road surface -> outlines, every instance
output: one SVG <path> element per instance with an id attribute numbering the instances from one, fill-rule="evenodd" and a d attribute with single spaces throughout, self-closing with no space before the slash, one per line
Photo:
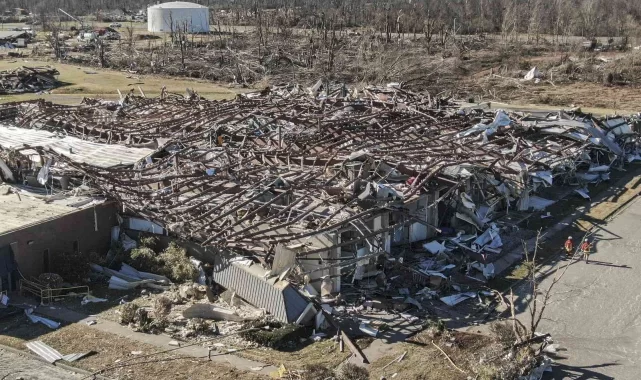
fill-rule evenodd
<path id="1" fill-rule="evenodd" d="M 603 223 L 595 233 L 595 246 L 588 265 L 583 261 L 572 263 L 552 292 L 553 297 L 538 331 L 551 334 L 555 342 L 562 346 L 555 359 L 556 365 L 552 374 L 545 375 L 547 379 L 615 379 L 620 380 L 641 378 L 641 200 L 637 199 L 611 221 Z M 543 279 L 541 289 L 547 289 L 554 276 L 554 269 L 563 267 L 567 261 L 561 261 L 555 265 L 544 268 L 542 272 Z M 527 318 L 524 313 L 519 316 L 525 322 Z M 524 286 L 521 286 L 518 293 L 522 294 Z"/>
<path id="2" fill-rule="evenodd" d="M 0 379 L 15 380 L 19 379 L 26 380 L 71 380 L 83 378 L 83 375 L 71 372 L 58 367 L 53 366 L 41 361 L 25 355 L 19 354 L 6 350 L 0 348 Z"/>

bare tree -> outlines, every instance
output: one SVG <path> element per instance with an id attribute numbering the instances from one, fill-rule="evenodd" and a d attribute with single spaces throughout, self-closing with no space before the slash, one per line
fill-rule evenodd
<path id="1" fill-rule="evenodd" d="M 527 287 L 521 297 L 529 297 L 527 309 L 527 325 L 516 316 L 516 303 L 512 288 L 506 304 L 510 312 L 510 317 L 509 319 L 518 343 L 526 342 L 535 338 L 544 315 L 554 296 L 554 289 L 561 280 L 571 265 L 578 260 L 577 255 L 580 247 L 577 246 L 573 256 L 564 264 L 554 270 L 554 275 L 548 286 L 542 289 L 537 264 L 537 257 L 540 247 L 539 243 L 541 235 L 539 231 L 536 238 L 534 249 L 531 255 L 524 242 L 525 260 L 523 264 L 527 269 L 527 274 L 525 277 Z M 588 230 L 580 241 L 582 241 L 591 234 Z"/>

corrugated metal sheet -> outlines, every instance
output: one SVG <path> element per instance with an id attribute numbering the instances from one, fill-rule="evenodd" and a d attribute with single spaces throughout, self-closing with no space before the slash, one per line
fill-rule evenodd
<path id="1" fill-rule="evenodd" d="M 72 362 L 80 359 L 95 352 L 77 353 L 69 354 L 64 356 L 59 352 L 53 348 L 44 343 L 40 341 L 35 341 L 26 343 L 27 348 L 41 357 L 51 364 L 59 360 L 63 360 L 68 362 Z"/>
<path id="2" fill-rule="evenodd" d="M 26 345 L 29 349 L 50 363 L 53 363 L 64 358 L 61 353 L 51 347 L 40 341 L 34 341 L 32 342 L 28 342 Z"/>
<path id="3" fill-rule="evenodd" d="M 67 136 L 61 137 L 51 132 L 40 130 L 20 128 L 12 128 L 5 125 L 0 125 L 0 146 L 7 148 L 19 148 L 25 145 L 38 146 L 49 148 L 60 154 L 64 155 L 77 162 L 87 163 L 105 168 L 121 165 L 131 165 L 154 152 L 152 149 L 144 148 L 132 148 L 116 144 L 105 144 L 85 141 L 75 137 Z M 22 153 L 29 154 L 37 154 L 33 151 L 26 150 Z"/>
<path id="4" fill-rule="evenodd" d="M 87 352 L 85 353 L 76 353 L 72 354 L 64 355 L 62 359 L 65 361 L 69 362 L 73 362 L 78 360 L 92 353 L 93 352 Z"/>
<path id="5" fill-rule="evenodd" d="M 246 266 L 242 264 L 230 263 L 221 254 L 216 260 L 212 277 L 214 281 L 227 289 L 234 291 L 241 297 L 256 307 L 264 309 L 280 321 L 293 323 L 304 310 L 308 302 L 286 281 L 280 281 L 274 284 L 275 278 L 268 281 L 263 279 L 265 271 L 257 265 Z"/>
<path id="6" fill-rule="evenodd" d="M 22 31 L 0 31 L 0 39 L 3 40 L 13 39 L 22 37 L 26 37 L 27 33 L 28 32 Z"/>

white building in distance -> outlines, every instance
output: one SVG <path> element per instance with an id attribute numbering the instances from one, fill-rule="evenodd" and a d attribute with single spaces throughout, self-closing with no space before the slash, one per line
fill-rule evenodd
<path id="1" fill-rule="evenodd" d="M 182 30 L 186 27 L 187 33 L 207 33 L 210 31 L 209 24 L 209 8 L 198 4 L 186 2 L 168 2 L 149 7 L 147 14 L 149 32 L 171 32 L 173 23 L 173 31 Z"/>

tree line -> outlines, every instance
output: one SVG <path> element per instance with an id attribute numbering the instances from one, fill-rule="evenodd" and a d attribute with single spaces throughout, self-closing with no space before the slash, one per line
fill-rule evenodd
<path id="1" fill-rule="evenodd" d="M 371 28 L 378 32 L 408 33 L 423 34 L 434 29 L 447 29 L 458 34 L 499 33 L 507 34 L 522 33 L 533 35 L 571 35 L 587 37 L 638 37 L 641 18 L 641 1 L 635 0 L 193 0 L 193 2 L 210 7 L 215 18 L 225 14 L 225 21 L 241 25 L 255 25 L 260 22 L 261 12 L 277 15 L 278 22 L 289 27 L 313 28 L 326 27 L 329 21 L 336 28 Z M 59 7 L 79 16 L 90 15 L 117 10 L 135 11 L 145 8 L 156 1 L 142 0 L 4 0 L 7 9 L 22 8 L 37 14 L 56 15 Z"/>

